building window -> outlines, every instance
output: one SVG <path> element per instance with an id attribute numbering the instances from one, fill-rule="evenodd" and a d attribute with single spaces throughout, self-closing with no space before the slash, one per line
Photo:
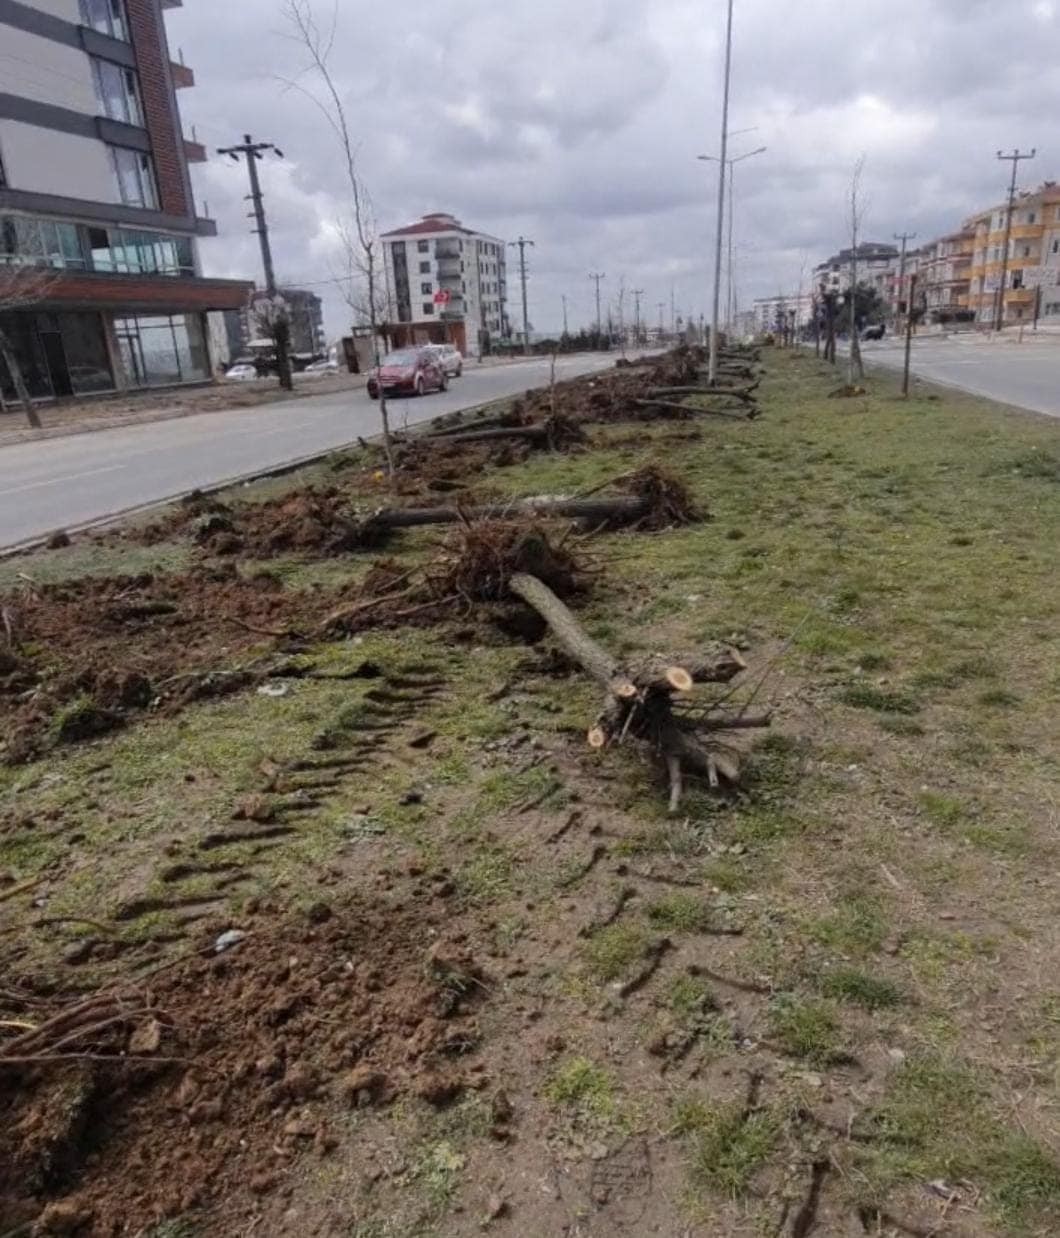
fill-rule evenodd
<path id="1" fill-rule="evenodd" d="M 76 225 L 22 216 L 0 216 L 0 265 L 50 266 L 59 269 L 85 270 L 87 264 Z"/>
<path id="2" fill-rule="evenodd" d="M 128 28 L 124 10 L 124 0 L 80 0 L 81 19 L 84 25 L 98 32 L 123 41 L 128 41 Z"/>
<path id="3" fill-rule="evenodd" d="M 149 209 L 157 209 L 158 201 L 152 160 L 149 154 L 128 148 L 114 146 L 111 151 L 120 199 L 124 204 Z"/>
<path id="4" fill-rule="evenodd" d="M 192 241 L 187 237 L 175 238 L 155 233 L 118 229 L 105 229 L 92 227 L 87 229 L 87 240 L 93 271 L 192 277 L 196 274 Z"/>
<path id="5" fill-rule="evenodd" d="M 115 320 L 115 332 L 127 378 L 131 385 L 139 387 L 161 386 L 206 380 L 210 377 L 202 314 L 186 314 L 173 316 L 120 318 Z"/>
<path id="6" fill-rule="evenodd" d="M 113 120 L 137 126 L 143 126 L 143 117 L 140 102 L 137 76 L 135 70 L 109 61 L 94 59 L 92 63 L 97 97 L 105 115 Z"/>
<path id="7" fill-rule="evenodd" d="M 422 311 L 424 316 L 434 316 L 435 308 L 433 302 L 424 302 L 422 306 Z"/>
<path id="8" fill-rule="evenodd" d="M 433 285 L 429 282 L 421 283 L 421 294 L 427 296 L 433 295 Z"/>
<path id="9" fill-rule="evenodd" d="M 430 274 L 431 270 L 431 266 L 430 262 L 421 262 L 419 265 L 419 274 Z"/>
<path id="10" fill-rule="evenodd" d="M 1053 241 L 1052 246 L 1052 254 L 1060 254 L 1060 239 L 1058 239 Z"/>
<path id="11" fill-rule="evenodd" d="M 1031 225 L 1035 224 L 1036 220 L 1036 212 L 1028 212 L 1027 219 L 1027 224 Z"/>
<path id="12" fill-rule="evenodd" d="M 418 242 L 417 248 L 419 253 L 429 253 L 430 247 L 429 242 L 425 240 L 422 240 Z"/>

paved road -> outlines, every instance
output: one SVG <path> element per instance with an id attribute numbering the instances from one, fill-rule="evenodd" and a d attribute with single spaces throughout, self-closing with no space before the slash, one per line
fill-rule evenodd
<path id="1" fill-rule="evenodd" d="M 0 448 L 0 548 L 14 546 L 61 528 L 73 529 L 116 513 L 261 470 L 265 470 L 379 433 L 378 406 L 361 390 L 294 400 L 265 407 L 212 413 Z M 549 383 L 549 360 L 535 360 L 469 370 L 446 393 L 390 402 L 391 424 L 395 429 Z M 611 368 L 615 358 L 588 355 L 559 359 L 556 377 L 567 378 Z"/>
<path id="2" fill-rule="evenodd" d="M 1014 337 L 988 342 L 974 336 L 944 339 L 924 338 L 913 341 L 912 370 L 919 377 L 1012 405 L 1053 416 L 1060 416 L 1060 340 L 1028 340 L 1021 344 Z M 894 339 L 863 344 L 865 363 L 900 369 L 903 363 L 904 343 Z"/>

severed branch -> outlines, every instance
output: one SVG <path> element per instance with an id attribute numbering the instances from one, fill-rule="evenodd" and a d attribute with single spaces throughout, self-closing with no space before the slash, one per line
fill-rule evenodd
<path id="1" fill-rule="evenodd" d="M 637 665 L 623 665 L 587 634 L 565 604 L 536 576 L 517 572 L 509 581 L 510 592 L 525 601 L 546 621 L 561 646 L 604 690 L 604 704 L 600 715 L 588 732 L 588 744 L 598 750 L 631 737 L 647 742 L 663 757 L 669 776 L 671 813 L 679 810 L 686 772 L 704 776 L 712 787 L 738 782 L 740 774 L 739 752 L 724 740 L 725 731 L 741 729 L 741 722 L 707 710 L 685 714 L 674 710 L 674 697 L 688 692 L 696 682 L 728 682 L 746 666 L 742 658 L 728 649 L 711 662 L 701 662 L 688 668 L 656 658 Z"/>
<path id="2" fill-rule="evenodd" d="M 672 411 L 689 418 L 703 416 L 711 416 L 742 420 L 750 420 L 758 415 L 756 406 L 751 405 L 746 408 L 707 408 L 694 406 L 679 402 L 656 399 L 638 399 L 633 402 L 637 407 Z"/>

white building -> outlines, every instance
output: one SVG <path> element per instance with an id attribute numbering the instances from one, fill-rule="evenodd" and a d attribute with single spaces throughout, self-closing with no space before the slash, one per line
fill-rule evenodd
<path id="1" fill-rule="evenodd" d="M 813 319 L 814 295 L 809 293 L 787 295 L 780 295 L 756 299 L 753 304 L 753 334 L 758 335 L 780 331 L 782 326 L 791 326 L 790 315 L 795 312 L 795 328 L 799 329 L 811 323 Z"/>
<path id="2" fill-rule="evenodd" d="M 395 345 L 451 341 L 466 354 L 479 355 L 499 339 L 509 338 L 511 331 L 506 304 L 507 296 L 506 243 L 494 237 L 468 229 L 451 214 L 433 213 L 410 225 L 383 234 L 389 312 L 388 332 Z"/>
<path id="3" fill-rule="evenodd" d="M 873 285 L 888 302 L 891 298 L 890 287 L 899 266 L 899 251 L 894 245 L 874 242 L 863 242 L 858 245 L 856 255 L 857 277 L 859 284 Z M 841 295 L 849 289 L 852 251 L 848 246 L 815 268 L 813 275 L 814 285 L 818 290 L 823 284 L 826 292 L 835 292 Z"/>

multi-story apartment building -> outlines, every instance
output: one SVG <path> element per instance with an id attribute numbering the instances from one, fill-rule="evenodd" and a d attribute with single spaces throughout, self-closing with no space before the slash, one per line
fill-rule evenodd
<path id="1" fill-rule="evenodd" d="M 788 296 L 779 295 L 771 297 L 754 299 L 750 322 L 751 334 L 757 335 L 780 331 L 793 325 L 796 329 L 800 329 L 812 323 L 815 303 L 814 293 L 807 292 Z"/>
<path id="2" fill-rule="evenodd" d="M 1003 303 L 1003 323 L 1031 322 L 1038 306 L 1045 317 L 1060 318 L 1060 185 L 1047 181 L 1037 191 L 1020 193 L 1013 206 L 1010 227 L 1008 203 L 1004 203 L 972 216 L 963 227 L 974 236 L 969 276 L 968 307 L 981 325 L 996 322 L 999 296 Z M 1007 265 L 1004 253 L 1006 230 L 1009 234 Z M 1005 287 L 1001 289 L 1002 269 L 1005 273 Z"/>
<path id="3" fill-rule="evenodd" d="M 197 215 L 188 164 L 206 159 L 205 149 L 184 137 L 175 91 L 195 84 L 191 70 L 170 60 L 162 10 L 179 6 L 182 0 L 0 0 L 0 279 L 7 290 L 34 284 L 32 304 L 10 295 L 0 318 L 32 397 L 45 398 L 202 381 L 212 374 L 205 312 L 240 308 L 251 287 L 243 282 L 202 278 L 196 238 L 216 234 L 216 224 Z M 0 400 L 14 397 L 12 378 L 0 361 Z M 45 282 L 35 276 L 41 269 L 51 273 Z"/>
<path id="4" fill-rule="evenodd" d="M 857 245 L 856 256 L 857 277 L 859 285 L 868 285 L 877 289 L 885 300 L 890 300 L 892 282 L 899 258 L 899 252 L 894 245 L 874 242 L 864 242 Z M 848 246 L 815 268 L 813 275 L 815 290 L 824 285 L 825 291 L 845 294 L 850 284 L 852 250 Z"/>
<path id="5" fill-rule="evenodd" d="M 928 320 L 935 322 L 951 322 L 973 317 L 973 312 L 969 307 L 969 294 L 975 237 L 974 229 L 966 228 L 940 238 L 924 247 L 921 253 L 916 301 L 925 308 Z"/>
<path id="6" fill-rule="evenodd" d="M 466 354 L 487 351 L 493 341 L 511 336 L 507 307 L 506 246 L 500 239 L 465 228 L 452 214 L 433 213 L 412 224 L 383 234 L 388 306 L 388 334 L 395 344 L 451 341 Z"/>

